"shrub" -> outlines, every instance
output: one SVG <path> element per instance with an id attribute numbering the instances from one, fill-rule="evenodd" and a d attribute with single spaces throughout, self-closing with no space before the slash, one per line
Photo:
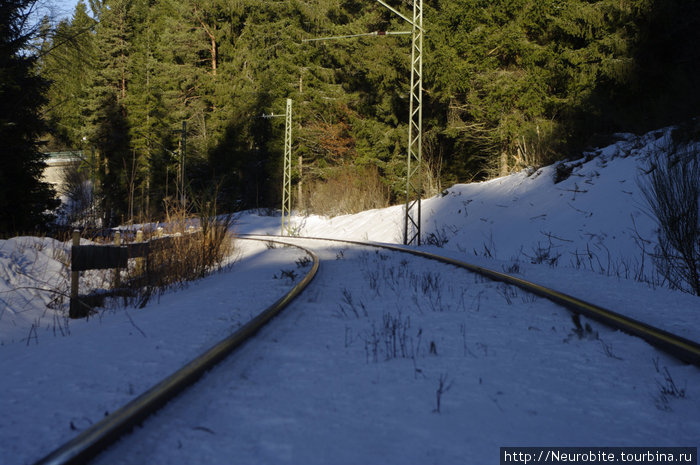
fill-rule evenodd
<path id="1" fill-rule="evenodd" d="M 658 243 L 652 256 L 658 270 L 667 280 L 671 287 L 700 296 L 700 158 L 697 144 L 686 143 L 680 146 L 669 141 L 665 148 L 657 151 L 650 160 L 647 169 L 648 181 L 638 183 L 658 226 Z"/>
<path id="2" fill-rule="evenodd" d="M 140 306 L 144 306 L 154 292 L 161 292 L 170 287 L 183 285 L 187 282 L 201 278 L 223 265 L 226 258 L 233 252 L 233 240 L 230 231 L 233 221 L 233 215 L 216 215 L 216 203 L 203 204 L 198 218 L 192 217 L 184 209 L 167 206 L 165 228 L 160 231 L 151 231 L 150 250 L 145 267 L 131 267 L 127 281 L 131 286 L 138 289 Z"/>
<path id="3" fill-rule="evenodd" d="M 61 173 L 61 188 L 59 193 L 65 197 L 67 201 L 61 208 L 64 218 L 64 222 L 69 225 L 95 227 L 97 223 L 94 208 L 93 187 L 90 178 L 89 168 L 79 162 L 66 165 Z"/>
<path id="4" fill-rule="evenodd" d="M 343 167 L 333 173 L 325 180 L 318 180 L 309 184 L 306 190 L 301 208 L 309 213 L 330 216 L 358 213 L 367 210 L 388 207 L 390 199 L 389 189 L 384 186 L 376 169 L 367 167 L 360 168 L 354 167 Z"/>

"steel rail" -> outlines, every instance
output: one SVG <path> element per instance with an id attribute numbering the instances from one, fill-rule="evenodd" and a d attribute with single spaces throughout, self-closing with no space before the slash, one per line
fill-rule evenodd
<path id="1" fill-rule="evenodd" d="M 607 326 L 641 338 L 647 342 L 682 361 L 700 367 L 700 344 L 651 325 L 569 295 L 529 281 L 500 272 L 451 258 L 398 245 L 337 239 L 306 237 L 294 237 L 299 239 L 338 242 L 385 249 L 402 252 L 456 266 L 479 274 L 493 280 L 516 286 L 524 290 L 545 298 L 566 308 L 576 314 L 580 314 Z M 276 237 L 274 236 L 257 236 L 261 237 Z M 282 238 L 286 240 L 291 238 Z"/>
<path id="2" fill-rule="evenodd" d="M 288 293 L 232 334 L 221 341 L 146 392 L 80 434 L 35 463 L 35 465 L 54 465 L 83 464 L 137 426 L 185 389 L 193 384 L 207 372 L 255 334 L 268 322 L 277 315 L 301 293 L 315 277 L 320 263 L 318 257 L 312 251 L 300 246 L 266 238 L 264 241 L 294 246 L 306 252 L 314 260 L 311 269 L 300 282 L 291 289 Z M 258 240 L 264 239 L 244 238 L 237 239 Z"/>

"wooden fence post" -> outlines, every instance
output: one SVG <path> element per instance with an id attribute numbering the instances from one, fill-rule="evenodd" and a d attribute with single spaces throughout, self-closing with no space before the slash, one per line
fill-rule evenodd
<path id="1" fill-rule="evenodd" d="M 119 289 L 121 284 L 120 279 L 120 269 L 119 267 L 115 268 L 114 284 L 114 288 Z M 114 245 L 119 246 L 121 245 L 121 235 L 120 231 L 115 231 Z"/>
<path id="2" fill-rule="evenodd" d="M 145 258 L 141 257 L 137 258 L 136 259 L 136 271 L 139 276 L 144 270 L 144 266 Z M 143 232 L 142 230 L 138 230 L 136 234 L 136 239 L 135 239 L 137 243 L 143 242 Z"/>
<path id="3" fill-rule="evenodd" d="M 69 317 L 75 318 L 78 310 L 77 307 L 79 304 L 78 298 L 77 300 L 79 289 L 79 271 L 72 271 L 73 264 L 72 266 L 73 254 L 71 256 L 71 281 L 70 302 Z M 80 230 L 74 230 L 72 234 L 72 246 L 80 246 Z"/>

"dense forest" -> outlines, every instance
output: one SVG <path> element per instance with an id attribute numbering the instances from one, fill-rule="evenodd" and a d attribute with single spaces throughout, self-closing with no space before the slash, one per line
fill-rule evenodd
<path id="1" fill-rule="evenodd" d="M 92 0 L 80 1 L 71 17 L 57 24 L 45 19 L 33 40 L 37 77 L 45 81 L 43 115 L 47 130 L 43 137 L 48 150 L 74 149 L 86 152 L 87 169 L 97 182 L 97 195 L 107 223 L 158 217 L 167 202 L 177 199 L 180 176 L 179 157 L 184 150 L 186 190 L 192 198 L 215 198 L 223 209 L 278 206 L 280 195 L 284 118 L 262 118 L 263 114 L 284 113 L 286 98 L 294 101 L 293 136 L 295 203 L 300 208 L 321 213 L 339 213 L 403 200 L 409 100 L 410 35 L 365 37 L 306 43 L 304 39 L 382 31 L 410 31 L 410 25 L 375 0 Z M 469 181 L 553 162 L 607 141 L 615 132 L 647 130 L 696 117 L 700 103 L 700 2 L 676 0 L 424 0 L 423 152 L 426 195 L 452 183 Z M 387 0 L 393 8 L 411 15 L 413 0 Z"/>

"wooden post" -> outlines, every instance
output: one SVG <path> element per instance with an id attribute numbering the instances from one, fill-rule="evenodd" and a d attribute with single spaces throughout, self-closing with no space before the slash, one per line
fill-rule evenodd
<path id="1" fill-rule="evenodd" d="M 78 317 L 79 310 L 77 307 L 79 306 L 79 302 L 77 298 L 79 290 L 79 271 L 72 271 L 72 256 L 71 258 L 71 280 L 70 303 L 69 315 L 72 319 Z M 74 230 L 72 234 L 72 246 L 80 246 L 80 230 Z"/>
<path id="2" fill-rule="evenodd" d="M 144 269 L 144 264 L 145 258 L 143 257 L 138 257 L 140 258 L 136 258 L 136 270 L 137 274 L 139 274 L 143 273 Z M 136 234 L 136 242 L 143 242 L 143 232 L 142 230 L 138 230 Z"/>
<path id="3" fill-rule="evenodd" d="M 115 268 L 114 284 L 114 288 L 117 289 L 119 288 L 121 284 L 120 279 L 120 269 L 119 267 Z M 119 246 L 121 245 L 121 235 L 120 231 L 115 231 L 114 245 Z"/>

